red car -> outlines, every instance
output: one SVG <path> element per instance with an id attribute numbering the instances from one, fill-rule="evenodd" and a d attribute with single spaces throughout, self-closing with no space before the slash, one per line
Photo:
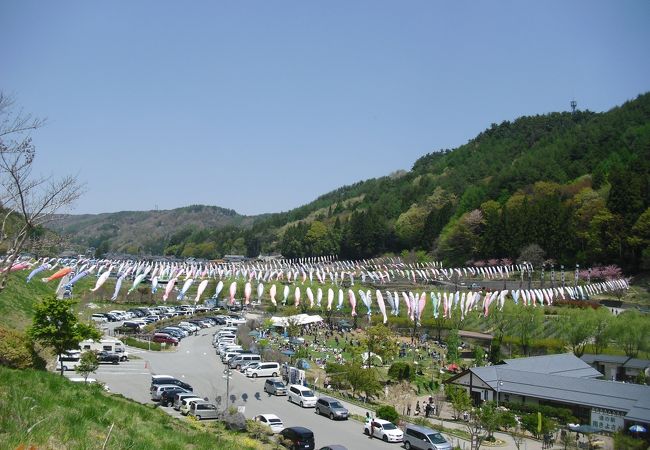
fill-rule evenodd
<path id="1" fill-rule="evenodd" d="M 178 339 L 169 335 L 161 333 L 155 333 L 152 340 L 154 342 L 171 344 L 176 345 L 178 345 L 179 341 Z"/>

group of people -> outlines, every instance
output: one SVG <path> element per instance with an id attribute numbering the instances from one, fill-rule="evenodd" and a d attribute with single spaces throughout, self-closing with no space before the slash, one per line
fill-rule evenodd
<path id="1" fill-rule="evenodd" d="M 425 413 L 424 417 L 428 418 L 434 416 L 437 408 L 432 396 L 429 396 L 428 400 L 424 402 L 424 413 Z M 422 413 L 422 409 L 419 400 L 417 400 L 414 412 L 414 416 L 420 416 Z M 403 415 L 410 416 L 412 411 L 410 402 L 405 408 Z"/>

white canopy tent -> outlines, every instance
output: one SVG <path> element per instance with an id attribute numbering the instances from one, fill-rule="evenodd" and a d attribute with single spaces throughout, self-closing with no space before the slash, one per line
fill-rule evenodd
<path id="1" fill-rule="evenodd" d="M 365 352 L 361 354 L 364 365 L 366 363 L 369 357 L 371 357 L 378 360 L 380 364 L 383 364 L 383 361 L 381 357 L 373 352 Z"/>
<path id="2" fill-rule="evenodd" d="M 321 322 L 323 321 L 322 317 L 318 315 L 298 314 L 298 315 L 283 317 L 270 317 L 274 327 L 287 327 L 291 323 L 303 326 L 308 324 Z"/>

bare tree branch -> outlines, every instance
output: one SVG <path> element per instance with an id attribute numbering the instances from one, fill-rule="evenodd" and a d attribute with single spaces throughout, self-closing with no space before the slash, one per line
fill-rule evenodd
<path id="1" fill-rule="evenodd" d="M 32 171 L 36 150 L 29 133 L 43 126 L 44 121 L 22 112 L 14 112 L 13 100 L 0 92 L 0 207 L 4 216 L 1 229 L 0 244 L 6 248 L 7 254 L 0 265 L 0 294 L 6 285 L 9 271 L 18 258 L 32 230 L 50 221 L 54 214 L 74 203 L 84 192 L 84 186 L 80 184 L 76 176 L 65 176 L 61 178 L 33 176 Z"/>

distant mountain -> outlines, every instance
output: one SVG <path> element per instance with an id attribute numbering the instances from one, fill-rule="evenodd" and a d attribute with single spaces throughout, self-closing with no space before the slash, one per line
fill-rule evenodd
<path id="1" fill-rule="evenodd" d="M 239 215 L 236 211 L 214 206 L 193 205 L 169 210 L 133 211 L 124 211 L 113 213 L 74 215 L 58 215 L 47 227 L 61 234 L 68 236 L 73 243 L 98 249 L 99 253 L 110 251 L 135 254 L 162 254 L 170 236 L 180 230 L 188 230 L 197 231 L 207 229 L 230 227 L 246 228 L 255 221 L 256 217 Z"/>

